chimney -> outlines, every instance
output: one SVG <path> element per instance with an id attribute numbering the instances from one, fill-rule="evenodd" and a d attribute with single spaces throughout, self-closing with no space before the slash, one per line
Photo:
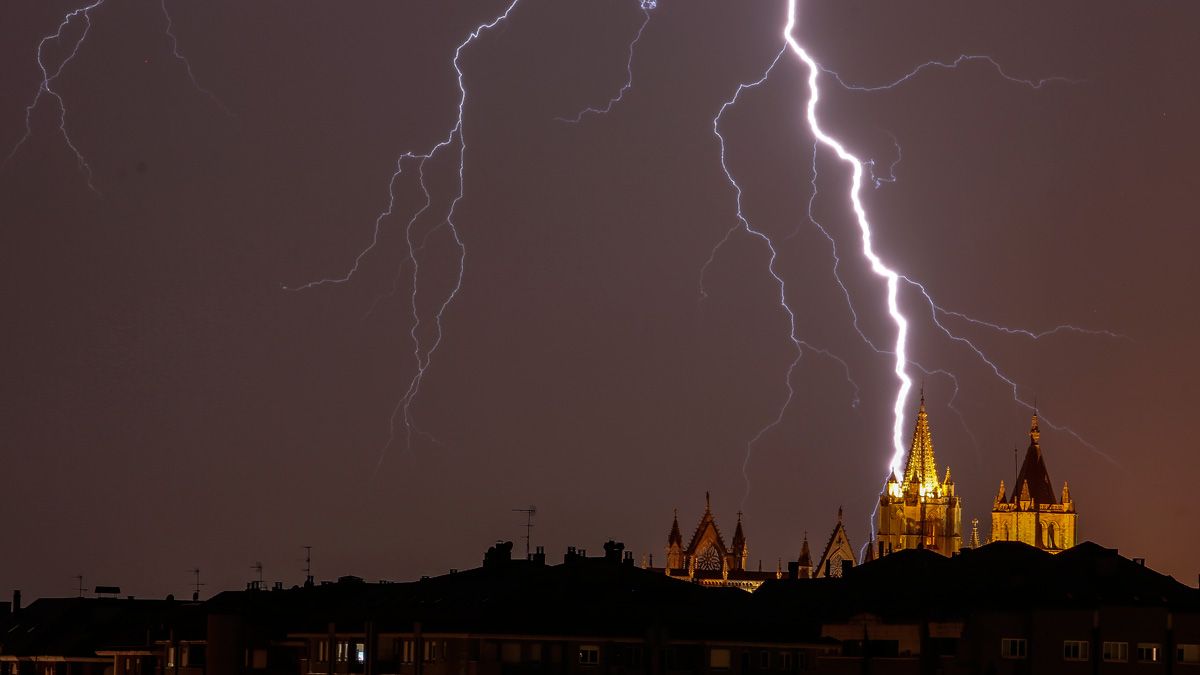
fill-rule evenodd
<path id="1" fill-rule="evenodd" d="M 1145 567 L 1146 562 L 1145 558 L 1139 558 L 1141 557 L 1137 558 L 1133 558 L 1133 562 L 1138 565 L 1144 567 Z"/>
<path id="2" fill-rule="evenodd" d="M 884 543 L 881 539 L 877 542 L 878 546 L 878 557 L 880 558 L 884 557 L 885 553 Z"/>
<path id="3" fill-rule="evenodd" d="M 627 567 L 634 567 L 634 561 L 633 552 L 629 551 L 626 551 L 622 560 L 622 564 Z"/>
<path id="4" fill-rule="evenodd" d="M 788 579 L 794 580 L 799 577 L 799 561 L 789 561 L 788 566 Z"/>
<path id="5" fill-rule="evenodd" d="M 546 557 L 543 546 L 537 546 L 534 553 L 532 554 L 531 559 L 535 564 L 544 566 L 546 562 Z"/>
<path id="6" fill-rule="evenodd" d="M 494 546 L 489 548 L 485 554 L 484 561 L 484 567 L 492 567 L 510 562 L 513 545 L 512 541 L 499 542 Z"/>
<path id="7" fill-rule="evenodd" d="M 622 560 L 624 547 L 624 544 L 610 540 L 603 545 L 605 553 L 605 559 L 607 562 L 618 563 Z"/>
<path id="8" fill-rule="evenodd" d="M 22 607 L 21 592 L 20 590 L 14 590 L 12 596 L 12 607 L 11 611 L 13 616 L 18 615 L 21 611 Z"/>

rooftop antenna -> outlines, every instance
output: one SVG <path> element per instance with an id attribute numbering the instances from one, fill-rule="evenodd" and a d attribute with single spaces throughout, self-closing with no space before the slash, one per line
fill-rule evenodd
<path id="1" fill-rule="evenodd" d="M 250 567 L 257 572 L 257 585 L 262 588 L 263 582 L 263 565 L 261 561 L 256 561 L 256 563 Z"/>
<path id="2" fill-rule="evenodd" d="M 306 585 L 312 585 L 313 579 L 311 568 L 311 554 L 312 546 L 308 545 L 303 546 L 306 552 L 304 573 L 305 571 L 306 578 Z"/>
<path id="3" fill-rule="evenodd" d="M 84 594 L 85 590 L 83 582 L 84 578 L 82 574 L 79 574 L 74 577 L 77 581 L 77 585 L 78 597 L 82 598 Z"/>
<path id="4" fill-rule="evenodd" d="M 533 518 L 536 513 L 536 508 L 533 504 L 526 508 L 522 508 L 512 509 L 513 512 L 517 512 L 524 513 L 526 517 L 526 525 L 525 523 L 526 535 L 524 536 L 526 553 L 526 559 L 530 559 L 531 539 L 531 534 L 533 527 Z"/>
<path id="5" fill-rule="evenodd" d="M 1014 497 L 1016 497 L 1018 493 L 1019 487 L 1017 483 L 1019 476 L 1018 462 L 1019 444 L 1014 444 L 1013 454 L 1014 460 L 1014 468 L 1013 491 Z"/>
<path id="6" fill-rule="evenodd" d="M 200 568 L 195 568 L 189 571 L 194 575 L 193 588 L 193 593 L 192 598 L 194 602 L 199 600 L 200 589 L 204 584 L 200 580 Z"/>

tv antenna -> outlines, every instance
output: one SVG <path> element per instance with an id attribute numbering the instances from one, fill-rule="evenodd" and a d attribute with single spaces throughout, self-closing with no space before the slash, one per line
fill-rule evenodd
<path id="1" fill-rule="evenodd" d="M 527 534 L 523 537 L 525 541 L 526 559 L 530 559 L 531 545 L 531 535 L 533 527 L 533 518 L 536 513 L 536 508 L 533 504 L 526 508 L 517 508 L 511 510 L 514 512 L 524 513 L 526 517 L 525 529 Z"/>
<path id="2" fill-rule="evenodd" d="M 305 585 L 312 585 L 313 581 L 311 566 L 311 554 L 312 546 L 308 545 L 303 546 L 306 552 L 305 561 L 305 568 L 302 570 L 305 572 L 306 578 Z"/>
<path id="3" fill-rule="evenodd" d="M 84 578 L 82 574 L 72 577 L 77 580 L 77 585 L 78 597 L 82 598 L 84 594 L 85 590 L 83 582 Z"/>
<path id="4" fill-rule="evenodd" d="M 261 561 L 256 561 L 256 563 L 250 567 L 257 572 L 257 585 L 261 588 L 263 584 L 263 565 Z"/>
<path id="5" fill-rule="evenodd" d="M 200 580 L 200 570 L 198 567 L 188 571 L 194 575 L 193 588 L 193 593 L 192 598 L 194 602 L 199 600 L 200 589 L 204 584 Z"/>

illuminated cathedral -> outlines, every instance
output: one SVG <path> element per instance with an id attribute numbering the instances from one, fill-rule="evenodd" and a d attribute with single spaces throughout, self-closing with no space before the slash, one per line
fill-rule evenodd
<path id="1" fill-rule="evenodd" d="M 890 476 L 879 499 L 875 538 L 867 552 L 867 560 L 884 556 L 902 549 L 926 548 L 950 557 L 958 552 L 962 545 L 961 520 L 962 504 L 955 492 L 955 486 L 948 466 L 943 479 L 939 481 L 931 433 L 923 394 L 902 481 L 894 473 Z"/>
<path id="2" fill-rule="evenodd" d="M 1030 443 L 1010 495 L 1006 493 L 1005 485 L 1002 480 L 993 504 L 990 541 L 1019 541 L 1053 553 L 1072 547 L 1076 542 L 1076 510 L 1067 483 L 1064 482 L 1060 498 L 1056 498 L 1041 449 L 1038 416 L 1034 413 L 1029 434 Z"/>
<path id="3" fill-rule="evenodd" d="M 963 542 L 962 504 L 948 466 L 940 480 L 923 393 L 902 478 L 891 473 L 878 500 L 874 536 L 866 550 L 863 563 L 901 550 L 921 548 L 952 557 L 965 547 L 979 548 L 978 520 L 973 521 L 969 541 Z M 757 570 L 748 570 L 749 548 L 740 511 L 731 544 L 727 545 L 712 513 L 710 496 L 705 493 L 705 509 L 690 539 L 685 544 L 676 511 L 667 541 L 665 566 L 654 568 L 652 555 L 643 566 L 668 576 L 706 586 L 738 588 L 752 592 L 768 579 L 836 577 L 854 565 L 856 557 L 842 521 L 842 511 L 839 507 L 837 523 L 815 565 L 806 532 L 797 559 L 788 562 L 786 574 L 781 559 L 773 571 L 763 571 L 760 560 Z M 1037 413 L 1033 415 L 1029 446 L 1010 496 L 1002 480 L 993 504 L 989 541 L 1019 541 L 1053 553 L 1076 545 L 1076 509 L 1066 482 L 1059 498 L 1054 493 L 1040 445 Z"/>

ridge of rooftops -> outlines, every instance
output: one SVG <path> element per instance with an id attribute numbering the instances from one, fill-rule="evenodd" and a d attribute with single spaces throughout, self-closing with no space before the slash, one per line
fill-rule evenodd
<path id="1" fill-rule="evenodd" d="M 847 570 L 843 578 L 767 580 L 754 594 L 731 588 L 709 588 L 635 566 L 628 554 L 587 557 L 586 552 L 570 549 L 562 564 L 546 565 L 544 554 L 513 560 L 509 543 L 492 548 L 481 567 L 405 582 L 369 582 L 354 576 L 296 586 L 223 591 L 204 601 L 120 598 L 43 598 L 3 618 L 5 652 L 43 651 L 54 645 L 59 652 L 86 651 L 85 642 L 102 639 L 106 644 L 144 643 L 147 628 L 200 633 L 212 617 L 233 616 L 289 633 L 324 632 L 333 624 L 340 629 L 412 630 L 417 623 L 427 630 L 556 634 L 640 634 L 650 627 L 669 629 L 675 636 L 819 636 L 820 624 L 869 613 L 894 619 L 952 617 L 976 610 L 1038 607 L 1161 606 L 1200 611 L 1200 591 L 1089 541 L 1055 556 L 1017 542 L 997 542 L 948 558 L 927 550 L 904 550 Z M 72 626 L 70 631 L 51 630 L 55 626 Z"/>

